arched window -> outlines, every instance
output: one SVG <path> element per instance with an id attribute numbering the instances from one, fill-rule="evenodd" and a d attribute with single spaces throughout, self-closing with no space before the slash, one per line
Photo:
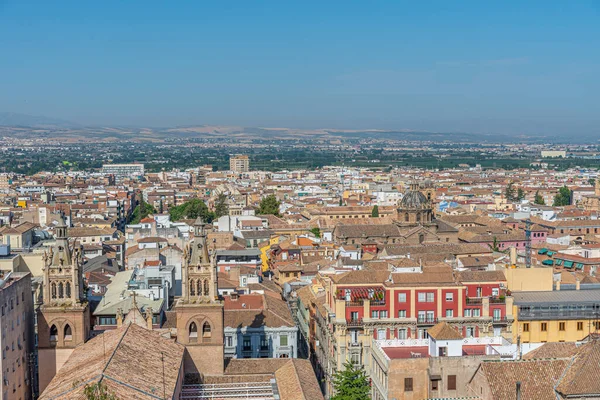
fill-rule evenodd
<path id="1" fill-rule="evenodd" d="M 64 340 L 68 341 L 72 340 L 72 330 L 69 324 L 67 324 L 64 328 Z"/>
<path id="2" fill-rule="evenodd" d="M 52 299 L 56 299 L 57 295 L 57 292 L 56 283 L 53 282 L 51 285 L 51 297 Z"/>
<path id="3" fill-rule="evenodd" d="M 58 330 L 56 326 L 54 325 L 52 325 L 50 329 L 50 341 L 52 342 L 56 342 L 58 339 Z"/>
<path id="4" fill-rule="evenodd" d="M 405 213 L 405 222 L 409 222 L 409 213 Z"/>
<path id="5" fill-rule="evenodd" d="M 209 295 L 209 280 L 207 279 L 205 280 L 204 281 L 204 295 L 207 296 Z"/>
<path id="6" fill-rule="evenodd" d="M 189 327 L 188 334 L 190 343 L 191 342 L 197 342 L 198 335 L 198 331 L 197 326 L 195 323 L 196 322 L 192 322 Z"/>
<path id="7" fill-rule="evenodd" d="M 61 281 L 58 285 L 58 298 L 63 298 L 64 296 L 64 287 L 62 282 Z"/>
<path id="8" fill-rule="evenodd" d="M 421 245 L 424 241 L 424 234 L 420 234 L 419 237 L 419 242 Z"/>
<path id="9" fill-rule="evenodd" d="M 206 321 L 203 325 L 202 334 L 203 332 L 203 338 L 210 338 L 211 336 L 211 327 L 209 323 L 207 322 Z"/>
<path id="10" fill-rule="evenodd" d="M 418 213 L 416 215 L 416 221 L 419 222 L 421 221 L 421 215 L 422 214 Z"/>
<path id="11" fill-rule="evenodd" d="M 71 286 L 70 282 L 67 282 L 65 287 L 66 293 L 66 297 L 69 298 L 71 297 Z"/>
<path id="12" fill-rule="evenodd" d="M 190 294 L 191 296 L 195 296 L 195 282 L 194 280 L 190 280 L 189 283 L 190 290 Z"/>
<path id="13" fill-rule="evenodd" d="M 197 280 L 197 295 L 200 296 L 202 295 L 202 282 L 199 278 L 199 280 Z"/>

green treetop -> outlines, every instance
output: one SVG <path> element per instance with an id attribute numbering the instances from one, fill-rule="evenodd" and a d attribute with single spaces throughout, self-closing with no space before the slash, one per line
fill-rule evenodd
<path id="1" fill-rule="evenodd" d="M 277 199 L 275 195 L 269 195 L 261 200 L 259 207 L 255 212 L 259 215 L 265 215 L 272 214 L 270 215 L 280 216 L 279 211 L 280 203 Z"/>
<path id="2" fill-rule="evenodd" d="M 370 389 L 369 381 L 362 366 L 356 366 L 353 364 L 348 362 L 344 364 L 344 369 L 335 373 L 333 377 L 333 383 L 335 391 L 335 395 L 331 397 L 331 400 L 365 400 L 370 399 Z"/>

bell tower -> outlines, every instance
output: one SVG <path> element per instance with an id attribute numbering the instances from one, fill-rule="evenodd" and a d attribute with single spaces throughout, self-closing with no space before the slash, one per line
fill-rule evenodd
<path id="1" fill-rule="evenodd" d="M 223 301 L 219 298 L 217 288 L 217 270 L 214 262 L 215 258 L 210 255 L 207 243 L 206 223 L 199 217 L 194 224 L 194 238 L 185 246 L 182 267 L 182 296 L 178 301 L 175 309 L 177 313 L 177 341 L 185 345 L 187 349 L 185 364 L 186 371 L 192 371 L 201 375 L 221 375 L 224 369 Z"/>
<path id="2" fill-rule="evenodd" d="M 81 248 L 70 249 L 68 237 L 68 228 L 63 218 L 55 228 L 55 234 L 56 244 L 43 254 L 43 302 L 38 311 L 38 341 L 39 375 L 39 389 L 41 393 L 56 373 L 66 361 L 76 346 L 87 341 L 90 329 L 90 313 L 84 290 L 82 269 L 83 259 L 83 252 Z"/>

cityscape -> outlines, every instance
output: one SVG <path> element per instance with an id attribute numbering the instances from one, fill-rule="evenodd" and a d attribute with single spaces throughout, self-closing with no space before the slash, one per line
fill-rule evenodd
<path id="1" fill-rule="evenodd" d="M 600 129 L 597 77 L 600 9 L 597 2 L 548 3 L 274 2 L 107 2 L 0 2 L 1 83 L 0 98 L 0 400 L 535 400 L 600 399 Z"/>

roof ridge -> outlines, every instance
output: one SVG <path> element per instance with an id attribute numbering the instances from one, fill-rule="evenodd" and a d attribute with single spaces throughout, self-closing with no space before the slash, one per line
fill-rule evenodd
<path id="1" fill-rule="evenodd" d="M 129 329 L 132 325 L 131 321 L 125 329 L 118 342 L 115 346 L 110 356 L 100 374 L 100 380 L 99 378 L 98 383 L 102 382 L 102 381 L 105 376 L 105 372 L 113 358 L 116 352 L 123 340 Z M 104 337 L 103 340 L 104 342 Z"/>

